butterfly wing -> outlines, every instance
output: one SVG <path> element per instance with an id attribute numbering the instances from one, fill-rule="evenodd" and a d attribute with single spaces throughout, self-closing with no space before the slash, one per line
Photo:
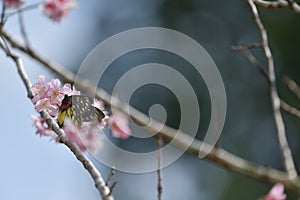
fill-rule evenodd
<path id="1" fill-rule="evenodd" d="M 80 124 L 80 123 L 85 122 L 89 122 L 98 120 L 100 122 L 105 116 L 103 112 L 97 108 L 92 105 L 93 103 L 92 99 L 87 96 L 77 95 L 73 96 L 72 97 L 72 113 L 74 116 L 74 121 L 75 121 Z"/>

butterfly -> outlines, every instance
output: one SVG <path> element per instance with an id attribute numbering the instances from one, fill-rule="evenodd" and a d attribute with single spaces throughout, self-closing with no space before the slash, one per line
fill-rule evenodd
<path id="1" fill-rule="evenodd" d="M 105 114 L 99 109 L 94 106 L 93 105 L 93 101 L 90 97 L 82 95 L 77 95 L 69 96 L 65 94 L 63 101 L 62 99 L 62 104 L 60 105 L 57 120 L 59 126 L 61 129 L 64 125 L 65 118 L 67 117 L 73 122 L 79 125 L 83 122 L 90 122 L 98 120 L 98 122 L 102 122 L 101 121 L 105 116 Z"/>

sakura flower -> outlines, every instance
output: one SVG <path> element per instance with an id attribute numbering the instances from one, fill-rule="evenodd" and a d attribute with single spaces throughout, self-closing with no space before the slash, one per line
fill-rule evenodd
<path id="1" fill-rule="evenodd" d="M 50 18 L 52 20 L 58 22 L 64 17 L 67 16 L 68 13 L 70 9 L 72 9 L 76 7 L 77 3 L 75 0 L 46 0 L 43 5 L 43 10 L 46 16 Z"/>
<path id="2" fill-rule="evenodd" d="M 48 84 L 45 83 L 45 75 L 39 75 L 38 82 L 39 83 L 34 84 L 31 88 L 34 98 L 33 96 L 32 103 L 34 104 L 39 100 L 40 100 L 46 97 L 47 95 L 48 88 Z"/>
<path id="3" fill-rule="evenodd" d="M 57 79 L 53 79 L 52 81 L 48 83 L 49 91 L 48 89 L 47 95 L 49 98 L 52 105 L 60 105 L 61 102 L 64 97 L 64 95 L 63 91 L 61 87 L 61 82 Z"/>
<path id="4" fill-rule="evenodd" d="M 36 134 L 38 134 L 42 136 L 53 136 L 54 138 L 55 134 L 48 126 L 43 118 L 39 117 L 37 117 L 32 115 L 30 116 L 36 129 L 37 129 Z"/>
<path id="5" fill-rule="evenodd" d="M 95 152 L 101 148 L 102 143 L 103 135 L 99 134 L 103 132 L 103 127 L 102 125 L 98 123 L 88 122 L 84 122 L 82 126 L 80 128 L 80 137 L 83 143 L 89 151 Z"/>
<path id="6" fill-rule="evenodd" d="M 24 0 L 3 0 L 3 5 L 4 3 L 5 7 L 13 9 L 16 9 L 20 7 L 24 2 Z"/>
<path id="7" fill-rule="evenodd" d="M 65 84 L 64 85 L 61 90 L 63 94 L 67 94 L 68 96 L 79 95 L 81 94 L 81 92 L 76 90 L 74 86 L 72 88 L 71 84 L 67 83 Z"/>
<path id="8" fill-rule="evenodd" d="M 40 100 L 35 104 L 35 108 L 37 112 L 40 112 L 44 110 L 48 112 L 51 116 L 56 116 L 58 112 L 58 106 L 56 105 L 52 105 L 50 100 L 47 98 L 45 98 Z"/>
<path id="9" fill-rule="evenodd" d="M 284 185 L 280 183 L 276 183 L 278 184 L 275 184 L 264 198 L 264 200 L 285 200 L 286 198 L 286 194 L 284 192 Z"/>
<path id="10" fill-rule="evenodd" d="M 94 99 L 94 101 L 93 106 L 101 110 L 102 111 L 104 111 L 105 107 L 103 102 L 97 99 Z"/>
<path id="11" fill-rule="evenodd" d="M 94 123 L 88 123 L 84 122 L 81 126 L 76 126 L 70 119 L 66 118 L 65 121 L 64 130 L 69 141 L 73 142 L 74 143 L 78 146 L 80 150 L 85 151 L 87 150 L 94 151 L 98 150 L 100 147 L 102 138 L 100 134 L 99 133 L 101 130 L 100 126 Z"/>
<path id="12" fill-rule="evenodd" d="M 131 131 L 129 128 L 128 123 L 128 119 L 126 115 L 118 111 L 114 111 L 112 116 L 110 117 L 108 121 L 108 125 L 110 129 L 113 136 L 117 138 L 127 139 L 131 135 Z"/>

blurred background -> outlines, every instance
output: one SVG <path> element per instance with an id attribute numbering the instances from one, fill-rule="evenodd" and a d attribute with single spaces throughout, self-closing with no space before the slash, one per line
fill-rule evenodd
<path id="1" fill-rule="evenodd" d="M 33 48 L 49 59 L 56 61 L 75 73 L 86 56 L 98 43 L 115 34 L 132 28 L 154 26 L 177 30 L 191 37 L 202 45 L 214 60 L 223 78 L 227 95 L 227 115 L 225 125 L 219 142 L 220 146 L 237 155 L 255 162 L 279 169 L 283 169 L 271 108 L 267 81 L 262 77 L 254 66 L 250 64 L 243 54 L 231 51 L 230 47 L 241 42 L 246 43 L 260 42 L 260 36 L 247 3 L 242 1 L 166 0 L 140 1 L 136 0 L 123 1 L 119 0 L 92 0 L 88 1 L 78 0 L 78 7 L 70 12 L 69 16 L 60 23 L 55 23 L 46 18 L 39 9 L 24 13 L 26 29 Z M 99 199 L 99 195 L 89 175 L 66 147 L 35 135 L 35 130 L 30 119 L 30 114 L 36 114 L 14 65 L 1 50 L 0 57 L 0 66 L 2 70 L 0 74 L 2 96 L 0 100 L 2 107 L 0 151 L 1 162 L 0 169 L 0 199 L 61 199 L 66 200 Z M 178 200 L 195 200 L 202 199 L 209 200 L 256 199 L 266 193 L 271 186 L 229 171 L 205 159 L 199 159 L 187 153 L 173 164 L 163 169 L 163 199 Z M 260 10 L 264 24 L 269 32 L 271 47 L 275 60 L 279 95 L 289 103 L 299 108 L 299 101 L 280 80 L 284 74 L 297 81 L 300 74 L 298 48 L 300 44 L 298 37 L 300 30 L 300 16 L 288 10 Z M 152 62 L 162 63 L 173 67 L 184 74 L 193 86 L 200 104 L 201 119 L 197 138 L 201 139 L 207 129 L 210 117 L 210 100 L 206 86 L 201 76 L 195 76 L 191 66 L 184 60 L 166 52 L 151 50 L 146 50 L 123 56 L 114 62 L 99 85 L 110 93 L 121 75 L 137 65 Z M 117 200 L 156 200 L 157 190 L 156 173 L 133 174 L 117 171 L 112 180 L 118 181 L 113 193 Z M 164 105 L 168 114 L 167 124 L 175 128 L 178 124 L 180 115 L 178 102 L 172 93 L 165 88 L 154 85 L 148 85 L 136 91 L 129 103 L 147 114 L 151 105 L 158 103 Z M 288 137 L 298 169 L 300 171 L 300 160 L 298 155 L 300 148 L 299 119 L 283 112 Z M 137 151 L 155 148 L 155 140 L 151 138 L 143 140 L 132 138 L 126 140 L 113 139 L 120 147 Z M 24 56 L 26 69 L 32 82 L 36 82 L 39 74 L 45 73 L 49 81 L 57 76 Z M 16 37 L 21 38 L 16 16 L 7 20 L 6 29 Z M 105 178 L 111 170 L 90 156 Z M 262 50 L 253 51 L 262 64 L 266 66 Z M 295 192 L 287 191 L 289 199 L 296 199 Z M 27 5 L 39 1 L 27 1 Z"/>

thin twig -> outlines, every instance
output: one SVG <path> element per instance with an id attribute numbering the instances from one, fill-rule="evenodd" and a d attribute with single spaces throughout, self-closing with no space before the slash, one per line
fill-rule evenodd
<path id="1" fill-rule="evenodd" d="M 262 49 L 262 47 L 263 47 L 261 43 L 255 43 L 247 44 L 241 43 L 238 45 L 231 46 L 231 49 L 235 51 L 243 51 L 245 49 Z"/>
<path id="2" fill-rule="evenodd" d="M 105 185 L 105 182 L 102 177 L 100 173 L 90 160 L 86 157 L 80 149 L 73 143 L 68 140 L 63 130 L 59 128 L 59 127 L 52 117 L 47 113 L 47 112 L 44 111 L 40 112 L 42 118 L 46 120 L 46 122 L 53 131 L 59 136 L 60 140 L 60 142 L 64 144 L 71 150 L 78 160 L 82 163 L 84 167 L 89 173 L 93 179 L 95 183 L 96 188 L 98 189 L 101 195 L 103 200 L 112 200 L 113 198 L 110 194 L 110 188 Z M 20 57 L 8 51 L 4 45 L 5 42 L 0 38 L 0 46 L 15 63 L 17 67 L 19 75 L 21 78 L 26 88 L 26 90 L 30 99 L 34 96 L 33 95 L 31 88 L 31 84 L 27 75 L 24 68 L 22 60 Z"/>
<path id="3" fill-rule="evenodd" d="M 5 19 L 5 12 L 6 8 L 4 3 L 2 3 L 1 17 L 0 22 L 0 30 L 4 25 L 6 20 Z"/>
<path id="4" fill-rule="evenodd" d="M 156 138 L 157 152 L 157 192 L 158 192 L 157 194 L 158 200 L 161 200 L 162 198 L 162 193 L 163 189 L 162 184 L 161 167 L 161 158 L 162 154 L 161 149 L 163 144 L 163 140 L 160 133 L 159 132 Z"/>
<path id="5" fill-rule="evenodd" d="M 24 12 L 30 10 L 32 10 L 39 7 L 43 2 L 39 2 L 41 3 L 37 3 L 24 7 L 20 8 L 15 11 L 7 13 L 6 16 L 9 17 L 13 16 L 14 15 L 18 14 L 18 12 Z"/>
<path id="6" fill-rule="evenodd" d="M 258 6 L 265 8 L 269 8 L 273 9 L 280 8 L 286 8 L 290 9 L 296 13 L 300 14 L 300 8 L 299 4 L 293 1 L 283 0 L 272 1 L 260 0 L 253 0 L 254 3 Z"/>
<path id="7" fill-rule="evenodd" d="M 247 45 L 239 44 L 241 45 L 234 46 L 233 45 L 231 49 L 235 51 L 242 51 L 250 62 L 259 69 L 259 71 L 267 81 L 269 85 L 270 84 L 270 80 L 268 75 L 266 71 L 264 70 L 262 66 L 248 48 L 248 45 Z M 287 103 L 281 99 L 280 100 L 280 107 L 285 111 L 299 118 L 300 118 L 300 110 L 299 110 L 292 106 Z M 292 80 L 289 77 L 285 76 L 284 75 L 283 80 L 293 92 L 294 93 L 300 98 L 300 87 Z"/>
<path id="8" fill-rule="evenodd" d="M 284 76 L 282 80 L 283 80 L 283 81 L 292 92 L 296 95 L 299 100 L 300 98 L 300 88 L 298 84 L 293 80 L 287 76 Z"/>
<path id="9" fill-rule="evenodd" d="M 114 188 L 117 182 L 115 180 L 111 185 L 112 186 L 109 186 L 110 184 L 111 180 L 111 179 L 115 174 L 115 169 L 116 168 L 112 167 L 110 172 L 108 176 L 106 181 L 105 182 L 105 183 L 107 187 L 108 185 L 110 189 L 110 191 L 109 195 L 112 194 Z"/>
<path id="10" fill-rule="evenodd" d="M 296 108 L 291 106 L 284 101 L 282 99 L 280 103 L 281 104 L 281 108 L 285 111 L 299 118 L 300 118 L 300 110 L 299 110 Z"/>
<path id="11" fill-rule="evenodd" d="M 24 11 L 19 10 L 18 12 L 18 16 L 20 31 L 24 41 L 26 47 L 29 48 L 30 46 L 30 42 L 26 31 L 23 17 L 23 13 L 22 12 Z"/>
<path id="12" fill-rule="evenodd" d="M 260 31 L 262 39 L 262 43 L 266 58 L 268 63 L 269 75 L 268 75 L 270 82 L 270 93 L 272 104 L 277 133 L 278 138 L 282 154 L 283 154 L 284 164 L 287 171 L 290 179 L 297 177 L 297 172 L 294 163 L 292 155 L 286 136 L 285 127 L 282 116 L 280 110 L 280 101 L 277 90 L 276 84 L 275 69 L 274 62 L 269 46 L 267 33 L 260 19 L 256 6 L 253 1 L 254 0 L 248 0 L 248 2 L 254 15 L 254 18 L 257 25 Z"/>
<path id="13" fill-rule="evenodd" d="M 269 77 L 267 73 L 264 69 L 262 65 L 260 64 L 256 58 L 251 52 L 249 49 L 249 45 L 239 44 L 241 45 L 234 46 L 233 45 L 231 49 L 235 51 L 242 51 L 250 62 L 254 65 L 265 78 L 268 82 L 270 85 L 270 82 Z M 260 46 L 262 46 L 261 44 Z"/>
<path id="14" fill-rule="evenodd" d="M 161 124 L 153 119 L 151 125 L 147 127 L 149 131 L 157 133 L 156 127 L 164 127 L 160 132 L 162 137 L 167 142 L 172 140 L 175 146 L 184 149 L 188 146 L 188 152 L 196 156 L 204 154 L 208 154 L 206 158 L 219 165 L 234 172 L 250 177 L 254 179 L 271 183 L 275 183 L 280 182 L 286 186 L 284 187 L 296 190 L 300 190 L 300 177 L 296 177 L 295 179 L 291 180 L 286 172 L 283 172 L 270 167 L 259 165 L 237 156 L 221 148 L 213 147 L 194 138 L 183 132 Z M 12 37 L 4 30 L 2 30 L 2 34 L 11 45 L 23 52 L 36 61 L 47 68 L 49 70 L 61 77 L 68 82 L 73 83 L 75 79 L 75 75 L 60 65 L 54 62 L 51 62 L 44 58 L 32 49 L 28 49 Z M 128 105 L 124 104 L 121 104 L 116 98 L 115 101 L 111 101 L 111 96 L 99 87 L 96 92 L 96 97 L 102 100 L 109 105 L 118 109 L 130 116 L 141 125 L 149 125 L 149 117 L 134 108 L 130 107 L 130 113 L 128 113 Z M 187 141 L 194 141 L 191 145 Z M 208 149 L 212 149 L 213 150 L 208 152 Z M 79 82 L 80 84 L 84 84 L 84 82 Z"/>
<path id="15" fill-rule="evenodd" d="M 10 49 L 7 44 L 7 43 L 3 35 L 0 33 L 0 44 L 2 49 L 3 49 L 7 56 L 10 56 L 11 54 Z"/>
<path id="16" fill-rule="evenodd" d="M 109 185 L 112 177 L 115 175 L 115 169 L 116 168 L 112 167 L 110 172 L 105 182 L 106 185 Z"/>

